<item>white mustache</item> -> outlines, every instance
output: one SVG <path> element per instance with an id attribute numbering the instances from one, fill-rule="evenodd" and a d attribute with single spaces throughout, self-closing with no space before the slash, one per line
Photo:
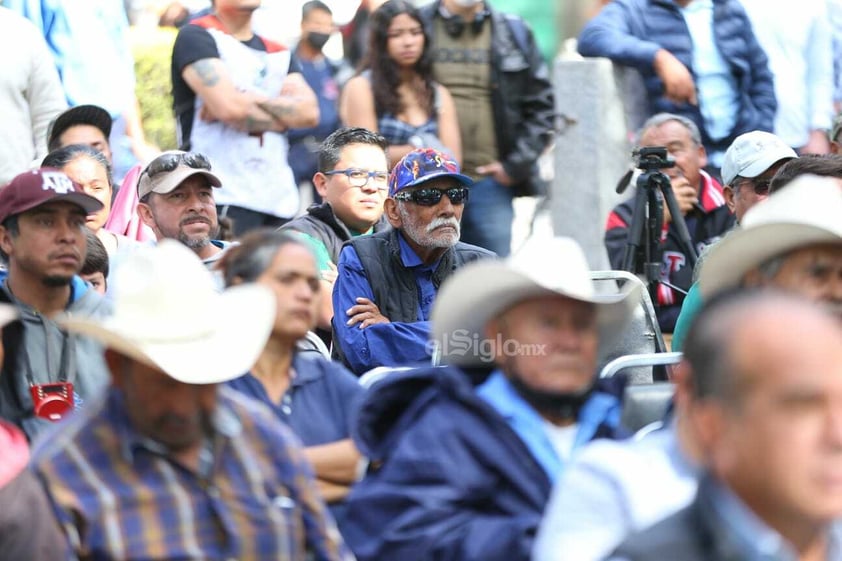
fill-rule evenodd
<path id="1" fill-rule="evenodd" d="M 437 228 L 445 226 L 449 226 L 453 227 L 458 234 L 460 231 L 460 225 L 458 220 L 454 217 L 438 217 L 433 220 L 426 228 L 426 233 L 431 233 Z"/>

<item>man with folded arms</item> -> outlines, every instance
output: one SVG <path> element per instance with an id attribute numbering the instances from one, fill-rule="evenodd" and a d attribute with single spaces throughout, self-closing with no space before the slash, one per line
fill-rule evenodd
<path id="1" fill-rule="evenodd" d="M 353 239 L 341 251 L 333 294 L 333 327 L 334 347 L 352 371 L 360 375 L 377 366 L 393 366 L 427 360 L 431 357 L 428 342 L 430 312 L 440 284 L 458 268 L 469 262 L 495 256 L 489 250 L 460 242 L 460 222 L 473 181 L 461 173 L 457 163 L 445 154 L 429 148 L 412 151 L 399 161 L 391 172 L 384 212 L 393 229 Z"/>

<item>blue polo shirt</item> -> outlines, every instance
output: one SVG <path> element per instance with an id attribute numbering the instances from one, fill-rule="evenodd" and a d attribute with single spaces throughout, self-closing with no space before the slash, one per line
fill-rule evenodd
<path id="1" fill-rule="evenodd" d="M 339 441 L 350 437 L 351 417 L 355 401 L 364 391 L 357 378 L 340 364 L 332 362 L 315 353 L 303 352 L 294 357 L 292 365 L 295 375 L 289 388 L 279 403 L 273 402 L 268 395 L 262 383 L 249 372 L 238 378 L 227 382 L 228 386 L 267 405 L 283 421 L 289 425 L 306 447 Z"/>
<path id="2" fill-rule="evenodd" d="M 249 372 L 238 378 L 225 383 L 230 387 L 268 406 L 276 416 L 288 425 L 306 447 L 334 442 L 350 438 L 351 421 L 356 401 L 364 391 L 357 378 L 340 364 L 329 361 L 317 353 L 303 352 L 294 357 L 292 365 L 295 375 L 289 388 L 279 403 L 273 402 L 268 395 L 262 383 Z M 341 530 L 344 523 L 347 508 L 343 501 L 329 504 L 328 507 Z"/>

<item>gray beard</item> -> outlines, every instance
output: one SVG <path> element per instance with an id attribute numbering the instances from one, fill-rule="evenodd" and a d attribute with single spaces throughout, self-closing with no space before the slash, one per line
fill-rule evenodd
<path id="1" fill-rule="evenodd" d="M 179 241 L 186 246 L 192 250 L 196 251 L 204 248 L 208 246 L 211 241 L 210 237 L 194 238 L 189 238 L 183 235 L 179 237 Z"/>

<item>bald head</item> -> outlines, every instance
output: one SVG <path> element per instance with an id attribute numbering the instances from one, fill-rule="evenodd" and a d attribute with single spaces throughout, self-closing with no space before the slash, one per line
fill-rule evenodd
<path id="1" fill-rule="evenodd" d="M 689 335 L 684 358 L 690 363 L 697 392 L 702 398 L 693 425 L 702 437 L 703 461 L 708 470 L 734 492 L 753 513 L 797 547 L 806 543 L 842 514 L 842 330 L 842 324 L 818 304 L 792 295 L 759 290 L 715 298 L 700 314 Z"/>
<path id="2" fill-rule="evenodd" d="M 828 360 L 835 354 L 838 364 L 842 365 L 842 324 L 825 309 L 799 296 L 774 290 L 737 290 L 723 293 L 710 301 L 701 311 L 688 334 L 684 358 L 691 368 L 694 397 L 698 399 L 710 398 L 731 403 L 738 402 L 749 384 L 751 371 L 756 370 L 755 365 L 765 362 L 773 363 L 784 354 L 794 356 L 823 356 Z M 792 334 L 805 334 L 805 336 L 788 336 Z"/>

